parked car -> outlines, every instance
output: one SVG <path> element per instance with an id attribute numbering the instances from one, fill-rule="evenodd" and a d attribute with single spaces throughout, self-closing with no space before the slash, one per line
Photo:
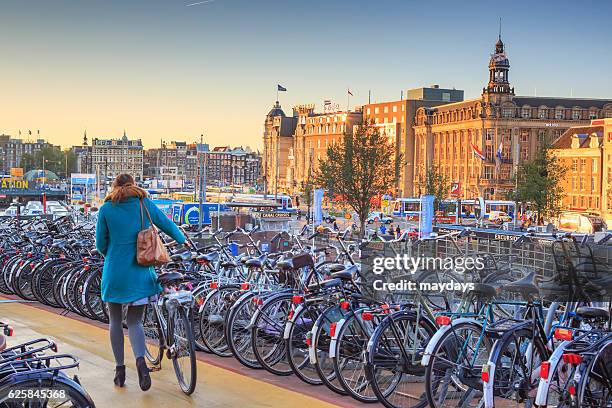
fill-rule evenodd
<path id="1" fill-rule="evenodd" d="M 510 222 L 514 219 L 513 218 L 503 211 L 491 211 L 489 217 L 489 221 L 490 221 L 497 224 L 502 224 L 505 222 Z"/>
<path id="2" fill-rule="evenodd" d="M 8 207 L 2 214 L 2 215 L 7 216 L 15 216 L 17 215 L 18 207 L 13 205 L 13 206 Z"/>
<path id="3" fill-rule="evenodd" d="M 33 210 L 40 210 L 42 214 L 43 209 L 43 205 L 42 202 L 38 201 L 28 201 L 25 206 L 24 211 L 25 209 L 24 213 L 28 213 Z"/>
<path id="4" fill-rule="evenodd" d="M 386 224 L 390 224 L 393 222 L 393 218 L 381 212 L 371 212 L 366 221 L 369 225 L 375 222 L 380 222 Z"/>

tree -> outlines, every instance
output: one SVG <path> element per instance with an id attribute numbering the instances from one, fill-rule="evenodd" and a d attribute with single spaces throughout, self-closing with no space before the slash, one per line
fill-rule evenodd
<path id="1" fill-rule="evenodd" d="M 436 165 L 433 165 L 427 169 L 424 185 L 425 183 L 425 194 L 435 196 L 434 204 L 434 208 L 436 211 L 440 209 L 440 205 L 444 199 L 448 198 L 450 187 L 450 181 L 448 177 L 441 173 Z"/>
<path id="2" fill-rule="evenodd" d="M 319 168 L 315 175 L 315 184 L 343 197 L 346 202 L 358 215 L 360 223 L 360 233 L 363 238 L 365 231 L 365 223 L 371 207 L 371 199 L 378 194 L 385 193 L 394 187 L 399 177 L 399 165 L 402 157 L 396 153 L 395 144 L 385 135 L 381 134 L 378 127 L 374 125 L 374 121 L 368 121 L 357 127 L 353 134 L 345 133 L 340 142 L 331 144 L 327 149 L 327 157 L 319 161 Z"/>
<path id="3" fill-rule="evenodd" d="M 66 171 L 73 172 L 76 166 L 76 156 L 72 150 L 68 149 L 63 151 L 54 146 L 46 146 L 32 154 L 26 153 L 22 155 L 21 164 L 25 171 L 42 169 L 44 167 L 45 169 L 67 178 Z"/>
<path id="4" fill-rule="evenodd" d="M 546 144 L 542 146 L 531 160 L 524 162 L 518 166 L 517 173 L 514 180 L 516 186 L 515 190 L 509 193 L 509 197 L 514 201 L 531 204 L 538 215 L 538 223 L 542 222 L 544 218 L 548 218 L 553 217 L 561 211 L 561 204 L 564 192 L 561 186 L 561 182 L 567 170 L 558 158 L 550 150 L 550 146 Z"/>

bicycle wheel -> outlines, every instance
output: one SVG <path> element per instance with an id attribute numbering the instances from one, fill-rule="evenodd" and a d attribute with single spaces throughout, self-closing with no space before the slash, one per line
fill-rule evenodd
<path id="1" fill-rule="evenodd" d="M 330 348 L 331 344 L 331 325 L 335 323 L 337 324 L 351 312 L 345 312 L 338 306 L 336 305 L 329 308 L 322 313 L 316 321 L 312 331 L 312 345 L 315 362 L 315 367 L 319 376 L 324 384 L 332 391 L 343 396 L 347 394 L 337 378 L 334 366 L 334 362 L 331 356 Z"/>
<path id="2" fill-rule="evenodd" d="M 490 359 L 495 365 L 494 377 L 490 380 L 494 383 L 494 393 L 495 405 L 503 406 L 511 402 L 517 406 L 519 402 L 527 407 L 533 406 L 539 381 L 539 368 L 542 362 L 548 360 L 549 354 L 540 337 L 533 338 L 532 328 L 524 328 L 505 333 L 503 337 L 496 342 L 491 354 Z"/>
<path id="3" fill-rule="evenodd" d="M 36 407 L 57 408 L 62 407 L 85 408 L 93 408 L 95 406 L 91 398 L 85 390 L 76 382 L 68 378 L 64 375 L 56 375 L 49 373 L 43 373 L 30 378 L 19 378 L 27 376 L 16 375 L 16 379 L 10 380 L 0 388 L 0 406 L 5 407 Z M 24 391 L 30 389 L 35 396 L 37 392 L 46 396 L 51 395 L 51 398 L 37 398 L 21 399 L 17 400 L 11 397 L 11 391 L 17 390 Z"/>
<path id="4" fill-rule="evenodd" d="M 580 408 L 593 408 L 608 407 L 612 406 L 612 341 L 602 347 L 594 358 L 589 362 L 578 388 L 578 397 L 577 399 L 580 403 Z"/>
<path id="5" fill-rule="evenodd" d="M 256 317 L 253 325 L 251 334 L 252 338 L 251 344 L 255 355 L 260 365 L 270 372 L 277 375 L 289 375 L 293 372 L 287 360 L 286 347 L 283 337 L 285 324 L 291 304 L 292 297 L 292 293 L 288 293 L 275 296 L 267 300 L 261 308 Z"/>
<path id="6" fill-rule="evenodd" d="M 146 305 L 143 320 L 143 324 L 145 339 L 145 356 L 152 366 L 156 366 L 160 365 L 162 356 L 163 340 L 163 335 L 156 309 L 153 305 Z"/>
<path id="7" fill-rule="evenodd" d="M 365 370 L 364 351 L 366 350 L 367 344 L 374 329 L 372 321 L 364 321 L 359 319 L 356 315 L 351 314 L 344 322 L 341 326 L 336 340 L 332 358 L 334 365 L 334 370 L 337 378 L 340 384 L 352 397 L 361 402 L 377 402 L 378 398 L 374 392 L 366 375 Z"/>
<path id="8" fill-rule="evenodd" d="M 232 308 L 228 320 L 228 324 L 226 328 L 226 336 L 229 348 L 233 355 L 239 362 L 247 367 L 254 369 L 258 369 L 262 368 L 254 354 L 251 344 L 251 332 L 248 328 L 251 319 L 257 308 L 253 301 L 254 297 L 254 293 L 246 293 Z"/>
<path id="9" fill-rule="evenodd" d="M 311 331 L 321 311 L 316 304 L 311 306 L 303 306 L 294 311 L 295 315 L 292 323 L 288 323 L 290 327 L 287 339 L 285 340 L 289 364 L 296 376 L 306 383 L 313 385 L 321 385 L 322 381 L 318 374 L 314 365 L 310 360 L 309 347 L 307 340 L 311 335 Z"/>
<path id="10" fill-rule="evenodd" d="M 108 323 L 108 315 L 101 297 L 101 271 L 98 269 L 88 276 L 87 280 L 84 285 L 84 289 L 85 305 L 89 312 L 98 320 L 104 323 Z"/>
<path id="11" fill-rule="evenodd" d="M 388 316 L 378 324 L 367 346 L 365 371 L 373 391 L 380 401 L 387 407 L 412 407 L 425 404 L 425 400 L 420 387 L 416 385 L 415 379 L 424 375 L 424 369 L 421 365 L 422 356 L 425 348 L 435 332 L 435 326 L 428 320 L 422 317 L 418 323 L 414 312 L 406 311 L 399 311 Z"/>
<path id="12" fill-rule="evenodd" d="M 240 289 L 238 285 L 230 285 L 221 287 L 208 295 L 202 307 L 199 322 L 202 341 L 208 350 L 221 357 L 230 357 L 232 353 L 227 350 L 229 349 L 225 336 L 225 318 L 230 308 L 234 292 Z"/>
<path id="13" fill-rule="evenodd" d="M 440 408 L 460 406 L 467 407 L 476 407 L 481 402 L 483 385 L 481 377 L 482 367 L 487 362 L 492 343 L 490 339 L 484 335 L 483 328 L 477 321 L 454 324 L 439 338 L 430 357 L 425 373 L 425 382 L 426 394 L 429 405 L 433 408 Z"/>
<path id="14" fill-rule="evenodd" d="M 173 351 L 172 356 L 172 360 L 176 376 L 182 391 L 187 395 L 193 394 L 196 386 L 197 376 L 196 359 L 194 338 L 190 320 L 184 308 L 177 305 L 172 319 L 171 328 L 171 342 L 170 346 Z"/>

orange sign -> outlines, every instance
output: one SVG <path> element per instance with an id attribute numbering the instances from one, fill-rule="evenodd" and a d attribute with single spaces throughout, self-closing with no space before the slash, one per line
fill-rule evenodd
<path id="1" fill-rule="evenodd" d="M 10 176 L 13 177 L 23 177 L 24 173 L 23 168 L 11 168 L 10 171 Z"/>

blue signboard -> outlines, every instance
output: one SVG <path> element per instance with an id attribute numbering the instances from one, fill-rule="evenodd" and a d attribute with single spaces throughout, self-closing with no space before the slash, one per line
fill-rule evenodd
<path id="1" fill-rule="evenodd" d="M 71 183 L 74 184 L 88 185 L 92 185 L 96 184 L 96 175 L 94 174 L 82 173 L 72 173 L 71 176 Z"/>
<path id="2" fill-rule="evenodd" d="M 199 224 L 199 203 L 177 203 L 173 204 L 168 212 L 168 216 L 177 224 L 181 225 L 182 224 L 195 225 Z M 218 211 L 218 207 L 221 212 L 229 211 L 229 207 L 223 204 L 219 205 L 215 203 L 202 203 L 202 215 L 203 213 L 202 223 L 206 225 L 211 225 L 211 215 Z"/>
<path id="3" fill-rule="evenodd" d="M 322 213 L 322 205 L 324 194 L 324 190 L 322 189 L 315 189 L 314 192 L 314 223 L 318 225 L 322 223 L 323 214 Z"/>
<path id="4" fill-rule="evenodd" d="M 421 209 L 420 226 L 421 236 L 428 239 L 433 231 L 434 205 L 435 196 L 431 195 L 425 195 L 421 197 Z"/>

